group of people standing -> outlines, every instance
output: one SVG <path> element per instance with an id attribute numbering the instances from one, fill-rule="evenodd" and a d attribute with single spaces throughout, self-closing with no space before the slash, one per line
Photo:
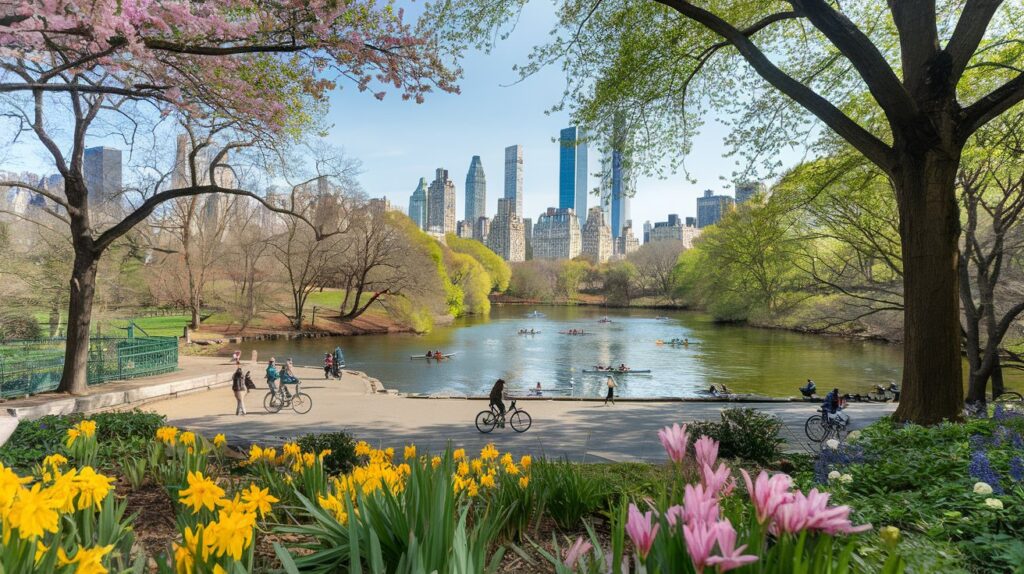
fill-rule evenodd
<path id="1" fill-rule="evenodd" d="M 297 384 L 301 381 L 293 373 L 294 366 L 290 358 L 278 370 L 276 358 L 271 358 L 266 369 L 265 376 L 269 389 L 274 393 L 280 392 L 276 382 L 280 380 L 282 384 Z M 251 371 L 243 371 L 239 365 L 232 377 L 232 391 L 236 399 L 236 416 L 243 416 L 247 414 L 244 399 L 245 395 L 257 388 L 251 377 Z M 279 389 L 287 396 L 291 394 L 285 386 Z"/>

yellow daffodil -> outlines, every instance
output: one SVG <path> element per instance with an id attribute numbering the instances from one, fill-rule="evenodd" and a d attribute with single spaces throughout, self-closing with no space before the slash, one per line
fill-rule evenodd
<path id="1" fill-rule="evenodd" d="M 513 464 L 509 464 L 504 467 L 505 472 L 510 475 L 518 475 L 520 472 L 514 463 Z"/>
<path id="2" fill-rule="evenodd" d="M 477 496 L 479 492 L 479 487 L 474 479 L 469 479 L 466 486 L 466 490 L 467 494 L 471 497 Z"/>
<path id="3" fill-rule="evenodd" d="M 485 487 L 491 488 L 495 487 L 496 482 L 494 476 L 490 474 L 486 474 L 480 478 L 480 486 Z"/>
<path id="4" fill-rule="evenodd" d="M 93 468 L 87 466 L 80 469 L 74 482 L 75 486 L 78 491 L 78 509 L 84 510 L 94 506 L 97 510 L 101 507 L 102 502 L 110 491 L 114 479 L 97 473 Z"/>
<path id="5" fill-rule="evenodd" d="M 457 449 L 453 452 L 453 459 L 456 460 L 464 459 L 466 458 L 466 454 L 465 449 L 461 448 Z"/>
<path id="6" fill-rule="evenodd" d="M 101 547 L 86 548 L 79 546 L 75 552 L 73 558 L 69 558 L 61 547 L 58 551 L 58 561 L 61 566 L 76 564 L 75 574 L 107 574 L 108 570 L 103 566 L 102 561 L 103 557 L 113 549 L 113 544 Z"/>
<path id="7" fill-rule="evenodd" d="M 56 470 L 68 463 L 68 459 L 64 456 L 58 453 L 44 457 L 42 465 L 45 468 Z"/>
<path id="8" fill-rule="evenodd" d="M 354 452 L 358 456 L 365 456 L 370 454 L 371 449 L 368 443 L 364 441 L 358 441 L 355 446 Z"/>
<path id="9" fill-rule="evenodd" d="M 394 448 L 389 447 L 384 450 L 384 455 L 385 459 L 389 462 L 393 461 L 394 457 Z"/>
<path id="10" fill-rule="evenodd" d="M 519 480 L 519 486 L 522 488 L 526 488 L 529 484 L 529 477 L 525 476 L 522 476 Z"/>
<path id="11" fill-rule="evenodd" d="M 514 463 L 511 453 L 506 453 L 502 455 L 499 462 L 503 465 L 506 466 Z"/>
<path id="12" fill-rule="evenodd" d="M 483 461 L 479 459 L 473 459 L 471 462 L 471 467 L 474 473 L 479 474 L 483 473 Z"/>
<path id="13" fill-rule="evenodd" d="M 50 549 L 41 542 L 37 542 L 34 557 L 34 561 L 37 565 L 41 560 L 48 551 Z"/>
<path id="14" fill-rule="evenodd" d="M 480 458 L 484 460 L 492 460 L 498 458 L 499 453 L 494 444 L 489 442 L 481 451 Z"/>
<path id="15" fill-rule="evenodd" d="M 155 435 L 157 439 L 170 446 L 174 446 L 176 442 L 176 438 L 178 434 L 178 428 L 166 426 L 158 428 Z"/>
<path id="16" fill-rule="evenodd" d="M 218 502 L 224 495 L 224 490 L 218 486 L 212 480 L 205 478 L 201 472 L 189 472 L 187 479 L 189 487 L 179 492 L 179 500 L 183 505 L 192 507 L 194 513 L 198 513 L 201 508 L 205 506 L 208 510 L 214 510 Z"/>
<path id="17" fill-rule="evenodd" d="M 96 432 L 97 426 L 95 421 L 86 419 L 86 420 L 81 421 L 74 427 L 78 429 L 82 436 L 88 438 L 94 436 Z"/>
<path id="18" fill-rule="evenodd" d="M 435 469 L 441 465 L 442 461 L 441 457 L 437 456 L 433 456 L 431 460 L 431 466 Z"/>
<path id="19" fill-rule="evenodd" d="M 80 431 L 75 428 L 71 428 L 66 431 L 66 447 L 70 448 L 78 438 L 80 435 Z"/>
<path id="20" fill-rule="evenodd" d="M 228 512 L 222 511 L 219 515 L 219 520 L 208 525 L 205 530 L 205 534 L 209 537 L 209 544 L 212 552 L 217 556 L 227 555 L 235 560 L 241 559 L 244 550 L 252 540 L 255 523 L 255 514 L 248 512 Z"/>
<path id="21" fill-rule="evenodd" d="M 17 493 L 21 490 L 23 485 L 32 481 L 32 477 L 20 477 L 14 472 L 0 463 L 0 515 L 11 506 Z"/>
<path id="22" fill-rule="evenodd" d="M 529 455 L 523 455 L 520 460 L 520 466 L 524 469 L 529 469 L 532 464 L 532 457 Z"/>
<path id="23" fill-rule="evenodd" d="M 7 525 L 18 530 L 20 538 L 25 540 L 42 535 L 46 532 L 55 533 L 58 529 L 59 514 L 56 510 L 61 502 L 51 497 L 50 493 L 41 489 L 41 484 L 37 483 L 30 489 L 20 488 L 7 514 Z"/>
<path id="24" fill-rule="evenodd" d="M 417 450 L 415 445 L 406 445 L 404 448 L 404 454 L 403 458 L 406 460 L 415 459 Z"/>
<path id="25" fill-rule="evenodd" d="M 285 443 L 282 447 L 282 451 L 285 456 L 298 457 L 302 455 L 301 449 L 298 444 L 294 443 Z"/>
<path id="26" fill-rule="evenodd" d="M 273 504 L 280 501 L 269 493 L 269 488 L 259 488 L 255 483 L 251 483 L 248 489 L 242 491 L 242 498 L 254 511 L 258 511 L 261 518 L 271 511 Z"/>
<path id="27" fill-rule="evenodd" d="M 232 499 L 223 498 L 217 501 L 217 506 L 220 507 L 222 513 L 225 512 L 244 512 L 252 510 L 251 506 L 240 499 L 240 494 L 236 493 Z"/>
<path id="28" fill-rule="evenodd" d="M 457 476 L 463 477 L 469 474 L 470 468 L 468 464 L 464 460 L 458 464 L 457 469 Z"/>
<path id="29" fill-rule="evenodd" d="M 185 431 L 180 434 L 178 438 L 179 442 L 185 446 L 194 447 L 196 442 L 196 437 L 194 433 L 190 431 Z"/>
<path id="30" fill-rule="evenodd" d="M 218 448 L 222 447 L 227 443 L 226 438 L 224 434 L 219 433 L 214 436 L 213 441 L 214 446 Z"/>

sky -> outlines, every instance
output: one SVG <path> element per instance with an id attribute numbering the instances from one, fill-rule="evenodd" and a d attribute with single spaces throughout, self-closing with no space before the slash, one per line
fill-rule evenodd
<path id="1" fill-rule="evenodd" d="M 370 197 L 386 197 L 403 210 L 407 210 L 409 196 L 422 176 L 431 182 L 436 168 L 445 167 L 456 187 L 458 220 L 465 216 L 465 178 L 473 155 L 481 155 L 487 182 L 487 215 L 495 214 L 498 197 L 503 195 L 504 148 L 517 143 L 524 147 L 524 216 L 535 219 L 545 208 L 558 206 L 559 130 L 571 125 L 568 112 L 545 113 L 558 102 L 566 81 L 560 66 L 555 64 L 520 82 L 513 65 L 526 63 L 531 47 L 546 41 L 555 18 L 551 2 L 528 2 L 514 31 L 489 54 L 470 51 L 462 62 L 464 74 L 459 83 L 461 94 L 431 93 L 423 104 L 402 100 L 399 93 L 390 93 L 380 102 L 369 92 L 360 92 L 350 83 L 341 83 L 331 97 L 327 135 L 329 144 L 344 147 L 348 155 L 362 160 L 363 171 L 359 179 Z M 664 178 L 638 177 L 631 207 L 635 230 L 646 221 L 663 221 L 671 212 L 683 217 L 696 215 L 696 199 L 706 188 L 732 195 L 730 176 L 737 169 L 733 158 L 722 157 L 729 151 L 723 142 L 725 128 L 713 118 L 707 118 L 686 161 L 692 183 L 681 173 Z M 55 170 L 45 162 L 46 156 L 32 137 L 25 137 L 15 149 L 0 155 L 0 169 L 51 173 Z M 599 153 L 591 145 L 589 172 L 599 171 Z M 88 145 L 118 144 L 91 137 Z M 408 13 L 419 12 L 422 4 L 417 2 Z M 589 207 L 598 204 L 594 195 L 588 197 Z M 792 157 L 783 162 L 791 164 L 800 158 Z M 593 176 L 589 188 L 597 187 Z"/>

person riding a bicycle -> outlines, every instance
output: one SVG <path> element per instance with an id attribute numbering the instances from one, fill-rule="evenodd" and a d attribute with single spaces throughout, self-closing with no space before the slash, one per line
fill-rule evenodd
<path id="1" fill-rule="evenodd" d="M 489 406 L 497 408 L 501 417 L 504 417 L 506 410 L 503 400 L 505 397 L 505 389 L 504 391 L 505 381 L 502 379 L 498 379 L 491 389 L 489 396 Z"/>
<path id="2" fill-rule="evenodd" d="M 849 418 L 839 412 L 846 407 L 845 403 L 840 394 L 838 388 L 835 388 L 827 394 L 821 408 L 823 414 L 833 421 L 845 424 Z"/>

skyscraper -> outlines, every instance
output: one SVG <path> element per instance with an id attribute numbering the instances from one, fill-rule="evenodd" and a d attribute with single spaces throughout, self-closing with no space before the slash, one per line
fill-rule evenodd
<path id="1" fill-rule="evenodd" d="M 560 130 L 559 195 L 559 209 L 574 209 L 582 226 L 588 217 L 587 203 L 588 153 L 587 143 L 581 141 L 585 135 L 582 130 L 574 126 Z"/>
<path id="2" fill-rule="evenodd" d="M 427 193 L 427 230 L 436 233 L 447 234 L 456 232 L 456 192 L 454 184 L 448 177 L 448 169 L 438 168 L 435 175 L 435 180 L 431 183 Z"/>
<path id="3" fill-rule="evenodd" d="M 626 154 L 620 150 L 612 149 L 604 158 L 602 164 L 602 187 L 601 192 L 602 208 L 608 221 L 611 226 L 613 238 L 618 238 L 623 230 L 631 221 L 630 198 L 633 193 L 633 183 L 629 160 Z"/>
<path id="4" fill-rule="evenodd" d="M 523 220 L 513 209 L 513 202 L 509 199 L 499 197 L 497 213 L 491 222 L 487 238 L 487 246 L 493 251 L 507 261 L 512 262 L 524 261 L 526 253 L 525 248 L 525 240 Z"/>
<path id="5" fill-rule="evenodd" d="M 720 221 L 734 204 L 734 198 L 724 195 L 714 195 L 713 190 L 705 190 L 704 197 L 697 197 L 697 228 L 703 228 L 715 224 Z"/>
<path id="6" fill-rule="evenodd" d="M 419 182 L 417 187 L 410 197 L 408 215 L 417 226 L 421 229 L 425 229 L 427 222 L 427 183 L 425 178 L 420 178 Z"/>
<path id="7" fill-rule="evenodd" d="M 505 148 L 504 197 L 512 201 L 511 206 L 520 218 L 523 216 L 523 147 L 520 145 L 514 145 Z"/>
<path id="8" fill-rule="evenodd" d="M 585 224 L 582 228 L 582 253 L 592 258 L 594 262 L 600 264 L 608 261 L 612 255 L 613 245 L 610 228 L 604 219 L 604 213 L 599 206 L 591 208 Z"/>
<path id="9" fill-rule="evenodd" d="M 486 215 L 486 180 L 480 156 L 473 156 L 466 178 L 465 197 L 465 221 L 473 223 L 479 218 Z"/>
<path id="10" fill-rule="evenodd" d="M 90 203 L 105 203 L 116 199 L 122 191 L 123 186 L 122 175 L 122 150 L 102 146 L 89 148 L 84 151 L 83 172 Z"/>
<path id="11" fill-rule="evenodd" d="M 737 182 L 734 184 L 735 192 L 735 203 L 740 204 L 757 195 L 765 193 L 766 189 L 765 185 L 763 183 L 755 181 L 748 182 Z"/>
<path id="12" fill-rule="evenodd" d="M 564 209 L 548 208 L 545 213 L 541 214 L 533 228 L 532 236 L 533 256 L 537 259 L 571 259 L 581 254 L 582 242 L 581 231 L 575 212 L 571 209 Z"/>

